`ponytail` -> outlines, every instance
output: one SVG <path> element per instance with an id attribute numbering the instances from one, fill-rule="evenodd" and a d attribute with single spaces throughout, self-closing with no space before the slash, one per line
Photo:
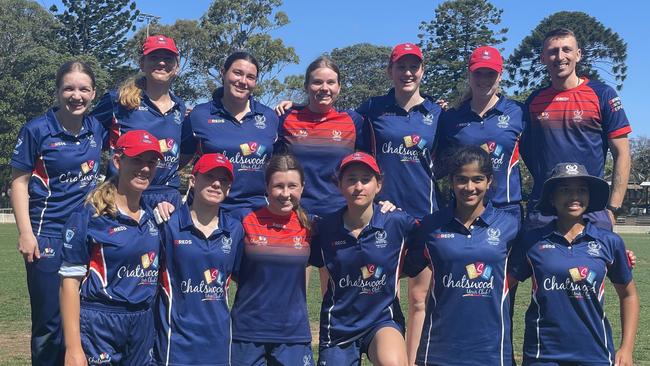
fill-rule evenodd
<path id="1" fill-rule="evenodd" d="M 86 205 L 91 204 L 95 209 L 95 213 L 92 217 L 96 217 L 106 215 L 114 218 L 117 217 L 118 211 L 117 205 L 115 201 L 115 197 L 117 190 L 117 185 L 116 187 L 117 179 L 115 178 L 111 178 L 89 193 L 85 201 Z"/>
<path id="2" fill-rule="evenodd" d="M 118 102 L 124 107 L 129 110 L 133 110 L 140 106 L 141 100 L 141 95 L 142 91 L 146 88 L 146 78 L 143 76 L 139 77 L 131 77 L 126 80 L 119 88 L 118 97 Z"/>

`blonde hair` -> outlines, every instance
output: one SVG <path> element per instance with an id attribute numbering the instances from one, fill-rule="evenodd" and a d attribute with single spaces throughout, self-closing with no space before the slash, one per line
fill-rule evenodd
<path id="1" fill-rule="evenodd" d="M 118 93 L 118 102 L 127 109 L 132 110 L 140 106 L 141 100 L 141 96 L 142 90 L 146 89 L 146 78 L 142 76 L 129 77 L 125 82 L 120 85 Z"/>
<path id="2" fill-rule="evenodd" d="M 85 202 L 86 205 L 91 204 L 95 209 L 95 213 L 92 217 L 96 217 L 106 215 L 114 218 L 117 217 L 118 211 L 117 205 L 115 201 L 115 197 L 117 190 L 117 178 L 113 177 L 96 188 L 87 195 Z"/>

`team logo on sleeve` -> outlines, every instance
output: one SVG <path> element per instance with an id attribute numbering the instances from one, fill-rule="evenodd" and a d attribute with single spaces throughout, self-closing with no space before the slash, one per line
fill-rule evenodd
<path id="1" fill-rule="evenodd" d="M 21 145 L 22 145 L 23 141 L 21 138 L 18 138 L 17 142 L 14 148 L 13 153 L 14 155 L 19 154 L 19 150 L 18 150 Z"/>
<path id="2" fill-rule="evenodd" d="M 232 246 L 232 238 L 231 238 L 227 236 L 223 236 L 222 238 L 221 249 L 223 253 L 228 254 L 231 252 Z"/>
<path id="3" fill-rule="evenodd" d="M 427 141 L 419 136 L 420 135 L 412 134 L 414 135 L 405 136 L 403 137 L 404 143 L 407 148 L 410 148 L 416 146 L 420 149 L 422 149 L 426 147 Z"/>
<path id="4" fill-rule="evenodd" d="M 375 244 L 377 248 L 383 248 L 387 246 L 387 234 L 385 230 L 380 230 L 375 232 L 374 237 L 375 235 Z"/>
<path id="5" fill-rule="evenodd" d="M 263 115 L 255 115 L 254 120 L 255 118 L 255 121 L 254 126 L 259 129 L 265 129 L 266 127 L 266 117 Z"/>
<path id="6" fill-rule="evenodd" d="M 65 242 L 68 243 L 72 240 L 75 234 L 74 230 L 72 229 L 66 229 L 65 236 Z"/>
<path id="7" fill-rule="evenodd" d="M 248 156 L 252 154 L 254 154 L 258 156 L 263 156 L 266 151 L 266 147 L 256 142 L 250 142 L 246 143 L 240 144 L 240 148 L 242 153 L 244 156 Z"/>
<path id="8" fill-rule="evenodd" d="M 610 107 L 610 111 L 612 112 L 616 112 L 624 108 L 623 107 L 620 97 L 617 96 L 609 100 L 608 103 Z"/>
<path id="9" fill-rule="evenodd" d="M 501 234 L 500 229 L 491 227 L 487 229 L 487 233 L 488 239 L 487 237 L 487 242 L 492 245 L 498 245 L 500 242 L 500 236 Z"/>
<path id="10" fill-rule="evenodd" d="M 588 246 L 587 253 L 592 256 L 600 256 L 601 252 L 600 253 L 601 247 L 600 243 L 599 243 L 595 241 L 590 241 L 589 243 L 588 241 Z"/>
<path id="11" fill-rule="evenodd" d="M 505 129 L 509 127 L 509 123 L 510 117 L 511 116 L 503 114 L 505 115 L 499 115 L 497 119 L 498 120 L 497 125 L 500 128 Z"/>

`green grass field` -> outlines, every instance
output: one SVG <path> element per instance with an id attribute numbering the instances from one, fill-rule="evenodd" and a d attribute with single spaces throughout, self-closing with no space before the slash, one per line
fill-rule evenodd
<path id="1" fill-rule="evenodd" d="M 25 271 L 22 259 L 16 250 L 17 233 L 14 225 L 0 225 L 0 365 L 30 365 L 29 348 L 30 316 L 29 300 L 26 288 Z M 641 300 L 641 316 L 635 351 L 635 360 L 637 365 L 650 365 L 650 311 L 646 301 L 650 301 L 650 235 L 624 235 L 627 247 L 634 250 L 639 259 L 634 273 Z M 523 333 L 523 317 L 529 302 L 530 280 L 518 286 L 514 325 L 515 348 L 519 360 L 520 358 Z M 320 303 L 317 274 L 315 269 L 312 273 L 308 295 L 309 312 L 313 330 L 317 332 L 318 314 Z M 615 339 L 620 338 L 620 325 L 618 303 L 613 287 L 609 286 L 606 292 L 607 313 L 614 330 Z M 404 280 L 402 294 L 406 291 Z M 404 301 L 401 306 L 406 309 Z"/>

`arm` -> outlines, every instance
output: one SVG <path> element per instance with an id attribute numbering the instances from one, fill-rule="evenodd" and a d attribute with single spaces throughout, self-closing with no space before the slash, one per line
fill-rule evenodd
<path id="1" fill-rule="evenodd" d="M 86 358 L 81 344 L 80 333 L 80 302 L 79 289 L 81 281 L 81 277 L 64 277 L 61 282 L 60 295 L 60 304 L 66 350 L 65 361 L 65 366 L 87 365 Z"/>
<path id="2" fill-rule="evenodd" d="M 609 205 L 616 207 L 621 207 L 627 189 L 627 185 L 630 173 L 631 161 L 629 142 L 627 135 L 624 135 L 609 139 L 609 144 L 613 158 L 612 187 L 609 201 Z M 616 222 L 612 211 L 608 210 L 609 215 L 612 220 L 612 224 Z"/>
<path id="3" fill-rule="evenodd" d="M 638 326 L 639 314 L 639 299 L 636 287 L 634 281 L 630 281 L 627 285 L 619 284 L 613 284 L 619 298 L 622 334 L 621 346 L 617 351 L 615 365 L 620 366 L 633 366 L 633 354 L 634 344 Z"/>
<path id="4" fill-rule="evenodd" d="M 11 201 L 19 234 L 17 249 L 23 256 L 26 261 L 31 263 L 36 259 L 40 259 L 40 253 L 36 237 L 33 233 L 29 215 L 29 200 L 28 185 L 31 174 L 29 172 L 20 170 L 12 167 Z"/>

